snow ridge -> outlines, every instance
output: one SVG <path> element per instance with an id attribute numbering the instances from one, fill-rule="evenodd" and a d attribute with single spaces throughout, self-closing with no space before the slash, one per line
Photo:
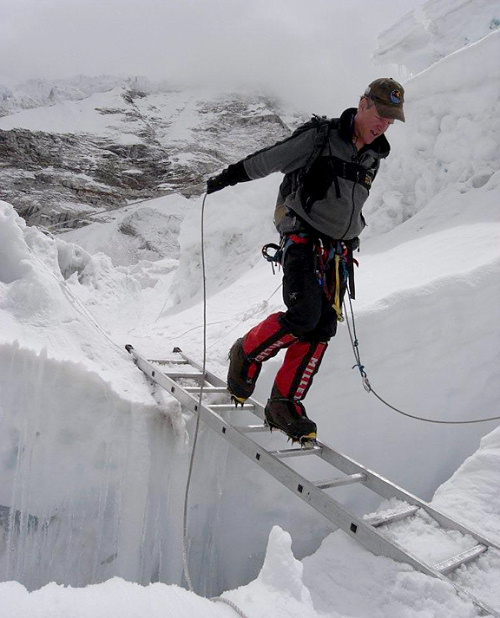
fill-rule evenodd
<path id="1" fill-rule="evenodd" d="M 500 2 L 496 0 L 430 0 L 421 6 L 409 12 L 399 22 L 378 36 L 378 46 L 373 54 L 374 59 L 380 63 L 392 63 L 405 66 L 411 74 L 420 72 L 446 56 L 479 40 L 500 26 Z"/>

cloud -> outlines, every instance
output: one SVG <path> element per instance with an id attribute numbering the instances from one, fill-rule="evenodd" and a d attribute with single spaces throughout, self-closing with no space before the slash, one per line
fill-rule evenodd
<path id="1" fill-rule="evenodd" d="M 248 84 L 256 88 L 270 89 L 300 103 L 318 102 L 325 103 L 333 96 L 344 104 L 362 91 L 368 81 L 380 74 L 369 61 L 377 34 L 388 27 L 421 0 L 385 0 L 382 4 L 369 0 L 214 0 L 15 0 L 0 0 L 0 10 L 3 16 L 0 26 L 0 50 L 2 77 L 18 81 L 31 77 L 59 78 L 82 74 L 92 75 L 109 74 L 145 75 L 153 79 L 168 79 L 178 82 L 209 84 L 220 87 Z"/>

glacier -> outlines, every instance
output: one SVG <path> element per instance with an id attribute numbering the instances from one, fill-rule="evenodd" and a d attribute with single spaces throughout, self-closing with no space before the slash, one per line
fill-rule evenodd
<path id="1" fill-rule="evenodd" d="M 125 238 L 126 254 L 117 231 L 131 215 L 116 213 L 106 222 L 52 237 L 26 225 L 9 204 L 0 202 L 0 479 L 0 618 L 73 615 L 83 618 L 117 615 L 231 616 L 234 611 L 182 589 L 182 504 L 194 419 L 171 398 L 151 387 L 122 348 L 128 342 L 151 357 L 164 358 L 174 344 L 200 359 L 202 322 L 199 226 L 201 204 L 190 199 L 175 248 L 167 242 L 153 261 Z M 499 32 L 493 32 L 416 74 L 407 83 L 407 124 L 391 128 L 392 155 L 377 181 L 367 213 L 369 228 L 360 254 L 355 311 L 362 356 L 373 386 L 395 405 L 422 416 L 454 420 L 498 415 L 499 330 L 496 315 L 500 268 L 498 75 Z M 189 508 L 190 562 L 195 589 L 202 596 L 224 595 L 251 616 L 410 618 L 473 618 L 477 611 L 446 583 L 430 579 L 404 565 L 370 554 L 327 524 L 257 469 L 250 469 L 233 450 L 202 429 Z M 399 417 L 365 393 L 353 366 L 345 328 L 336 339 L 306 403 L 323 439 L 491 538 L 500 541 L 499 467 L 500 449 L 498 422 L 462 427 L 435 427 Z M 259 258 L 260 246 L 273 238 L 272 203 L 279 178 L 273 177 L 229 189 L 207 199 L 205 238 L 208 277 L 208 361 L 210 370 L 224 376 L 229 344 L 269 312 L 281 309 L 279 280 Z M 500 556 L 491 552 L 453 576 L 491 605 L 500 609 Z M 402 521 L 393 531 L 397 541 L 423 557 L 434 557 L 463 543 L 448 533 L 437 542 L 432 526 Z M 146 236 L 157 221 L 186 209 L 185 198 L 170 196 L 137 207 L 135 222 Z M 360 514 L 387 507 L 364 492 L 342 490 L 337 495 L 342 503 Z M 265 400 L 278 364 L 266 363 L 256 397 Z"/>

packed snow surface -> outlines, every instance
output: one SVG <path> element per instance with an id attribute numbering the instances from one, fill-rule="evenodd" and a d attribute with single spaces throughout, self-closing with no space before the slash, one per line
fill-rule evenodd
<path id="1" fill-rule="evenodd" d="M 396 23 L 378 37 L 378 46 L 373 55 L 376 61 L 383 63 L 392 63 L 404 66 L 413 74 L 423 70 L 446 56 L 481 39 L 500 27 L 500 0 L 429 0 L 408 13 Z"/>
<path id="2" fill-rule="evenodd" d="M 175 344 L 199 360 L 202 354 L 201 202 L 170 196 L 112 216 L 107 222 L 53 238 L 25 225 L 8 203 L 0 202 L 0 613 L 0 618 L 67 618 L 235 616 L 234 609 L 182 589 L 182 505 L 194 419 L 175 400 L 148 383 L 123 348 L 129 342 L 149 358 L 166 358 Z M 494 33 L 445 58 L 405 84 L 407 122 L 389 131 L 393 152 L 377 180 L 367 212 L 369 231 L 362 245 L 357 273 L 356 326 L 362 360 L 373 388 L 398 408 L 422 417 L 451 421 L 500 415 L 498 306 L 500 265 L 499 72 L 500 33 Z M 251 617 L 329 618 L 471 618 L 479 615 L 470 601 L 457 595 L 452 583 L 428 577 L 407 566 L 368 552 L 341 531 L 333 531 L 314 512 L 202 426 L 189 503 L 189 563 L 196 591 L 206 597 L 222 594 Z M 473 425 L 433 425 L 412 420 L 387 408 L 363 390 L 345 327 L 340 328 L 306 402 L 309 415 L 319 424 L 319 439 L 423 498 L 453 518 L 500 544 L 500 430 L 498 421 Z M 272 205 L 279 178 L 271 177 L 208 196 L 205 209 L 204 248 L 207 276 L 208 368 L 223 377 L 230 343 L 272 311 L 281 310 L 280 280 L 258 256 L 263 243 L 276 239 L 271 223 Z M 382 531 L 422 560 L 433 564 L 475 545 L 474 539 L 442 528 L 420 513 Z M 449 578 L 500 612 L 500 552 L 491 550 Z M 359 516 L 397 506 L 355 487 L 332 490 L 332 496 Z M 146 237 L 153 235 L 164 257 L 151 260 L 132 241 L 119 242 L 122 225 L 134 225 Z M 278 362 L 268 362 L 258 383 L 256 399 L 267 398 Z M 186 211 L 178 238 L 154 233 L 156 219 L 160 228 Z M 299 470 L 311 478 L 324 478 L 325 469 L 307 459 Z M 281 435 L 262 436 L 262 445 L 276 449 L 287 444 Z"/>

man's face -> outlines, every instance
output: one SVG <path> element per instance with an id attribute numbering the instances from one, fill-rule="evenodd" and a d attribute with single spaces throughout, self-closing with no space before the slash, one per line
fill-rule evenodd
<path id="1" fill-rule="evenodd" d="M 394 119 L 380 116 L 375 105 L 368 107 L 368 100 L 363 98 L 359 104 L 357 113 L 355 117 L 355 131 L 357 136 L 361 139 L 364 144 L 369 144 L 374 140 L 381 135 L 394 123 Z"/>

